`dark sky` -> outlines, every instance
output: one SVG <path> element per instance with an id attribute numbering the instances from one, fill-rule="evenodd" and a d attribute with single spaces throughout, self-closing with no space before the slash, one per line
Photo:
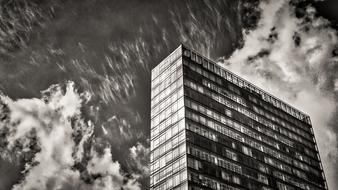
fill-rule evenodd
<path id="1" fill-rule="evenodd" d="M 338 6 L 338 1 L 334 0 L 327 0 L 323 1 L 318 1 L 314 3 L 314 5 L 316 9 L 317 10 L 319 15 L 331 21 L 333 26 L 337 29 L 338 29 L 338 10 L 337 12 Z"/>
<path id="2" fill-rule="evenodd" d="M 175 0 L 171 1 L 159 0 L 72 0 L 68 1 L 62 0 L 49 1 L 45 0 L 1 0 L 0 7 L 0 92 L 13 100 L 41 98 L 41 92 L 54 84 L 60 85 L 64 91 L 68 81 L 73 81 L 79 92 L 87 92 L 92 95 L 90 101 L 83 103 L 81 110 L 81 115 L 85 121 L 92 121 L 95 127 L 92 140 L 85 148 L 85 154 L 90 152 L 92 148 L 98 151 L 107 145 L 111 147 L 112 159 L 120 163 L 123 171 L 129 174 L 141 174 L 142 189 L 146 189 L 149 178 L 139 166 L 148 164 L 148 152 L 141 147 L 149 148 L 150 124 L 150 70 L 179 45 L 183 43 L 213 59 L 230 56 L 233 51 L 245 43 L 242 37 L 243 28 L 254 30 L 260 17 L 259 1 L 243 0 L 239 1 L 203 0 Z M 26 161 L 19 157 L 17 161 L 9 160 L 2 155 L 0 162 L 0 190 L 7 190 L 26 176 L 19 172 Z M 337 0 L 314 3 L 320 15 L 332 21 L 337 29 Z M 99 177 L 89 175 L 84 167 L 89 160 L 85 160 L 71 168 L 81 172 L 82 180 L 90 183 Z M 139 165 L 130 155 L 130 148 L 140 145 Z M 0 151 L 6 149 L 4 139 L 0 144 Z M 8 136 L 0 127 L 0 136 Z M 36 153 L 31 151 L 31 157 Z M 106 135 L 103 129 L 107 131 Z"/>
<path id="3" fill-rule="evenodd" d="M 41 92 L 54 84 L 64 85 L 68 81 L 74 81 L 77 89 L 81 92 L 87 91 L 94 96 L 82 109 L 84 118 L 95 123 L 94 138 L 98 144 L 110 144 L 114 159 L 120 163 L 123 170 L 129 173 L 140 172 L 135 165 L 130 163 L 129 149 L 139 143 L 145 147 L 149 148 L 150 104 L 150 70 L 178 46 L 183 43 L 213 58 L 228 55 L 237 47 L 240 41 L 242 26 L 240 14 L 241 3 L 233 1 L 211 1 L 193 0 L 161 1 L 150 0 L 146 1 L 136 0 L 127 1 L 121 0 L 76 0 L 72 1 L 14 0 L 1 1 L 2 9 L 1 16 L 0 53 L 0 91 L 12 99 L 41 97 Z M 6 172 L 9 163 L 4 161 L 1 168 L 6 168 L 0 171 L 1 189 L 7 189 L 16 182 L 14 176 L 18 176 L 19 172 L 14 170 L 10 173 Z M 24 163 L 11 163 L 11 167 L 20 167 Z M 145 175 L 142 184 L 147 187 L 148 179 Z M 104 135 L 102 126 L 108 131 L 108 135 Z M 148 159 L 141 160 L 147 165 Z"/>

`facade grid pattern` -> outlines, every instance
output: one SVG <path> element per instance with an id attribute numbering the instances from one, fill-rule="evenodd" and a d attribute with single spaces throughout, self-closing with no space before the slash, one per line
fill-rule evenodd
<path id="1" fill-rule="evenodd" d="M 192 190 L 207 189 L 224 190 L 257 189 L 270 190 L 274 189 L 283 190 L 303 189 L 308 190 L 322 190 L 327 189 L 325 177 L 309 116 L 278 99 L 245 80 L 237 76 L 194 51 L 181 45 L 152 70 L 151 83 L 151 126 L 150 189 L 155 190 L 175 189 L 180 190 Z"/>

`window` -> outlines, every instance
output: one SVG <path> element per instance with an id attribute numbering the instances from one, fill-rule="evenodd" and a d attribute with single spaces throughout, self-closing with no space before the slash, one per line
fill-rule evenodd
<path id="1" fill-rule="evenodd" d="M 154 145 L 153 145 L 155 149 L 159 144 L 159 138 L 156 138 L 154 141 Z"/>
<path id="2" fill-rule="evenodd" d="M 185 138 L 185 131 L 184 131 L 180 133 L 178 139 L 179 142 L 182 142 Z"/>
<path id="3" fill-rule="evenodd" d="M 172 153 L 170 153 L 172 152 L 168 153 L 165 157 L 167 163 L 171 161 L 172 159 Z"/>
<path id="4" fill-rule="evenodd" d="M 212 111 L 209 109 L 205 109 L 208 111 L 206 112 L 209 117 L 212 117 Z"/>
<path id="5" fill-rule="evenodd" d="M 228 174 L 224 171 L 222 169 L 221 175 L 222 179 L 228 181 L 230 180 L 229 174 Z"/>
<path id="6" fill-rule="evenodd" d="M 179 147 L 180 149 L 180 155 L 184 154 L 186 151 L 186 146 L 187 145 L 183 144 Z"/>
<path id="7" fill-rule="evenodd" d="M 185 126 L 184 123 L 184 119 L 183 119 L 179 121 L 178 126 L 178 130 L 180 131 L 184 130 Z"/>
<path id="8" fill-rule="evenodd" d="M 200 122 L 201 124 L 205 125 L 206 124 L 206 120 L 203 116 L 199 116 Z"/>
<path id="9" fill-rule="evenodd" d="M 222 74 L 220 72 L 220 68 L 217 66 L 215 66 L 216 69 L 215 70 L 218 75 Z"/>
<path id="10" fill-rule="evenodd" d="M 159 127 L 157 125 L 153 130 L 152 134 L 153 136 L 154 137 L 158 135 L 159 131 Z"/>
<path id="11" fill-rule="evenodd" d="M 176 112 L 175 115 L 174 113 L 171 117 L 172 121 L 172 123 L 176 123 L 178 119 L 178 116 Z"/>
<path id="12" fill-rule="evenodd" d="M 200 74 L 202 74 L 202 71 L 200 67 L 197 67 L 196 72 Z"/>
<path id="13" fill-rule="evenodd" d="M 159 160 L 159 167 L 161 168 L 165 166 L 166 162 L 165 161 L 165 157 L 161 157 Z"/>
<path id="14" fill-rule="evenodd" d="M 180 176 L 181 175 L 177 174 L 173 177 L 173 186 L 176 186 L 180 184 Z"/>
<path id="15" fill-rule="evenodd" d="M 182 119 L 184 116 L 184 108 L 183 108 L 179 110 L 177 114 L 178 118 L 178 119 Z"/>
<path id="16" fill-rule="evenodd" d="M 159 167 L 159 161 L 156 161 L 153 165 L 153 170 L 156 171 Z"/>
<path id="17" fill-rule="evenodd" d="M 186 160 L 187 160 L 186 156 L 183 156 L 180 160 L 180 166 L 181 170 L 182 168 L 186 167 Z"/>
<path id="18" fill-rule="evenodd" d="M 208 61 L 205 59 L 203 59 L 203 67 L 206 68 L 208 67 Z"/>
<path id="19" fill-rule="evenodd" d="M 240 182 L 240 178 L 236 176 L 233 176 L 233 182 L 237 184 L 238 184 L 242 183 Z"/>
<path id="20" fill-rule="evenodd" d="M 183 88 L 181 86 L 178 91 L 178 97 L 184 96 L 183 95 Z"/>
<path id="21" fill-rule="evenodd" d="M 202 58 L 199 56 L 197 56 L 197 58 L 196 62 L 200 64 L 202 63 Z"/>
<path id="22" fill-rule="evenodd" d="M 177 172 L 179 170 L 180 166 L 179 160 L 178 160 L 174 162 L 173 167 L 173 173 Z"/>
<path id="23" fill-rule="evenodd" d="M 172 129 L 172 136 L 176 135 L 178 132 L 178 125 L 176 124 L 172 127 L 171 131 Z"/>
<path id="24" fill-rule="evenodd" d="M 167 188 L 171 188 L 173 185 L 173 180 L 174 179 L 170 178 L 168 180 L 167 178 L 166 186 L 167 184 Z"/>
<path id="25" fill-rule="evenodd" d="M 191 108 L 195 110 L 198 110 L 198 106 L 195 102 L 191 102 Z"/>
<path id="26" fill-rule="evenodd" d="M 242 149 L 243 153 L 247 155 L 252 157 L 252 153 L 251 149 L 245 146 L 243 146 Z"/>
<path id="27" fill-rule="evenodd" d="M 214 71 L 214 64 L 210 62 L 209 63 L 209 69 L 212 71 Z"/>
<path id="28" fill-rule="evenodd" d="M 267 185 L 270 184 L 268 182 L 268 178 L 265 176 L 261 174 L 258 174 L 258 180 L 263 183 Z"/>
<path id="29" fill-rule="evenodd" d="M 164 120 L 166 117 L 165 116 L 165 112 L 162 112 L 160 115 L 160 122 Z"/>
<path id="30" fill-rule="evenodd" d="M 192 119 L 197 122 L 198 122 L 199 118 L 199 116 L 197 114 L 193 113 L 192 114 Z"/>
<path id="31" fill-rule="evenodd" d="M 187 171 L 185 170 L 180 173 L 181 182 L 187 179 Z"/>
<path id="32" fill-rule="evenodd" d="M 184 51 L 183 55 L 187 57 L 190 57 L 190 50 L 184 50 Z"/>
<path id="33" fill-rule="evenodd" d="M 173 138 L 172 141 L 172 146 L 176 146 L 178 143 L 178 136 L 177 136 Z"/>
<path id="34" fill-rule="evenodd" d="M 154 175 L 154 184 L 156 184 L 159 180 L 159 175 L 157 174 L 158 175 Z"/>
<path id="35" fill-rule="evenodd" d="M 178 147 L 174 149 L 173 152 L 173 159 L 177 158 L 179 155 L 179 148 Z"/>
<path id="36" fill-rule="evenodd" d="M 166 131 L 166 138 L 167 140 L 171 138 L 172 136 L 171 130 L 170 129 Z"/>
<path id="37" fill-rule="evenodd" d="M 165 133 L 164 135 L 163 133 L 160 137 L 159 143 L 162 144 L 166 139 Z"/>
<path id="38" fill-rule="evenodd" d="M 200 105 L 199 106 L 199 110 L 201 113 L 205 113 L 206 111 L 204 107 Z"/>

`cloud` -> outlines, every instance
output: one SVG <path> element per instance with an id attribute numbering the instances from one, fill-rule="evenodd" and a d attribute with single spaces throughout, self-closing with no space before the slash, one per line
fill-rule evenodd
<path id="1" fill-rule="evenodd" d="M 106 122 L 103 122 L 102 126 L 102 130 L 104 134 L 111 134 L 107 136 L 107 138 L 111 138 L 113 133 L 114 137 L 113 139 L 109 139 L 112 143 L 110 144 L 120 145 L 134 138 L 136 136 L 135 135 L 132 131 L 132 126 L 131 121 L 134 125 L 135 123 L 134 118 L 130 117 L 131 118 L 127 119 L 123 117 L 115 115 L 111 116 L 113 117 L 108 118 Z"/>
<path id="2" fill-rule="evenodd" d="M 13 100 L 2 95 L 0 97 L 1 111 L 0 132 L 4 137 L 1 144 L 1 157 L 13 161 L 10 157 L 24 155 L 29 152 L 32 158 L 26 162 L 23 172 L 23 179 L 13 187 L 13 190 L 46 189 L 116 189 L 122 188 L 133 190 L 141 189 L 137 180 L 134 176 L 129 177 L 122 171 L 118 162 L 114 161 L 109 146 L 104 146 L 103 151 L 96 147 L 97 143 L 93 140 L 93 134 L 94 126 L 91 121 L 85 121 L 81 115 L 81 107 L 89 96 L 85 93 L 78 93 L 73 82 L 68 82 L 65 88 L 60 85 L 53 85 L 48 89 L 42 92 L 42 98 L 23 99 Z M 16 151 L 15 156 L 8 153 L 12 151 Z"/>
<path id="3" fill-rule="evenodd" d="M 109 148 L 105 148 L 102 156 L 98 156 L 97 152 L 93 151 L 92 159 L 88 162 L 88 166 L 87 167 L 89 174 L 95 175 L 99 175 L 102 176 L 94 181 L 93 189 L 105 189 L 103 190 L 119 189 L 121 188 L 131 190 L 139 190 L 140 188 L 138 183 L 135 179 L 129 180 L 125 184 L 124 182 L 125 178 L 120 172 L 120 164 L 117 162 L 112 162 L 112 156 L 111 152 Z"/>
<path id="4" fill-rule="evenodd" d="M 10 56 L 10 53 L 18 50 L 22 47 L 26 47 L 33 34 L 34 31 L 42 28 L 46 22 L 52 19 L 54 14 L 54 10 L 58 5 L 59 1 L 49 2 L 40 2 L 35 0 L 22 2 L 14 0 L 14 1 L 1 2 L 0 11 L 0 22 L 3 27 L 0 28 L 0 56 Z"/>
<path id="5" fill-rule="evenodd" d="M 303 7 L 299 7 L 296 1 L 261 1 L 259 5 L 261 12 L 261 16 L 256 28 L 252 30 L 247 30 L 243 32 L 244 43 L 242 48 L 236 50 L 229 59 L 224 61 L 223 65 L 227 68 L 275 95 L 294 106 L 307 113 L 311 116 L 312 122 L 329 186 L 333 188 L 338 186 L 336 181 L 338 168 L 337 157 L 338 153 L 337 146 L 337 124 L 332 124 L 332 121 L 338 118 L 337 111 L 337 104 L 338 96 L 335 90 L 336 86 L 338 66 L 337 68 L 338 59 L 332 53 L 335 49 L 337 45 L 337 32 L 331 28 L 327 20 L 316 17 L 315 10 L 309 5 Z M 295 12 L 302 8 L 304 15 L 298 16 Z"/>
<path id="6" fill-rule="evenodd" d="M 150 149 L 146 147 L 142 144 L 139 142 L 134 146 L 133 146 L 129 149 L 130 153 L 130 156 L 133 162 L 132 163 L 137 166 L 136 167 L 138 170 L 140 174 L 144 175 L 143 177 L 149 176 L 150 174 L 149 165 Z"/>
<path id="7" fill-rule="evenodd" d="M 207 0 L 197 3 L 191 3 L 188 1 L 181 1 L 181 5 L 176 5 L 169 9 L 170 15 L 170 19 L 174 28 L 178 34 L 179 42 L 184 44 L 198 51 L 207 57 L 211 57 L 218 54 L 215 50 L 222 49 L 223 53 L 229 54 L 239 42 L 240 34 L 237 32 L 241 30 L 238 24 L 238 9 L 240 6 L 240 1 L 214 1 Z M 222 38 L 222 41 L 218 40 Z"/>

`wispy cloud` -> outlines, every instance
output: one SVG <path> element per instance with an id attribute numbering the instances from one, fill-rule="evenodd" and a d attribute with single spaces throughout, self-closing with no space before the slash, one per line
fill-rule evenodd
<path id="1" fill-rule="evenodd" d="M 223 63 L 225 67 L 272 93 L 307 113 L 311 116 L 315 133 L 319 146 L 319 148 L 329 185 L 332 189 L 338 185 L 336 181 L 338 168 L 337 157 L 338 152 L 337 147 L 337 124 L 332 122 L 338 118 L 337 111 L 337 105 L 338 95 L 335 89 L 335 82 L 337 79 L 338 65 L 338 58 L 332 54 L 337 45 L 337 32 L 331 28 L 327 20 L 315 16 L 315 10 L 309 5 L 302 8 L 297 6 L 297 1 L 262 1 L 259 5 L 261 12 L 261 17 L 255 29 L 243 32 L 244 42 L 243 47 L 235 51 L 231 57 Z M 296 9 L 302 9 L 305 15 L 299 16 L 295 16 Z"/>
<path id="2" fill-rule="evenodd" d="M 115 145 L 120 145 L 131 140 L 131 139 L 135 137 L 133 133 L 132 132 L 132 124 L 125 118 L 115 115 L 107 119 L 107 121 L 102 123 L 103 131 L 105 133 L 110 134 L 107 138 Z"/>
<path id="3" fill-rule="evenodd" d="M 204 55 L 209 57 L 213 54 L 212 50 L 217 49 L 219 45 L 218 39 L 223 35 L 228 35 L 224 39 L 229 41 L 223 42 L 226 46 L 227 49 L 231 49 L 236 42 L 230 42 L 237 38 L 236 28 L 237 28 L 236 18 L 232 18 L 232 14 L 224 15 L 223 8 L 227 9 L 227 12 L 233 13 L 237 10 L 239 2 L 235 3 L 229 3 L 225 1 L 219 1 L 215 2 L 211 1 L 204 1 L 200 4 L 192 4 L 187 2 L 183 2 L 184 6 L 174 6 L 170 11 L 171 20 L 175 28 L 179 35 L 180 41 L 181 42 L 198 51 Z M 202 8 L 206 11 L 195 11 Z M 184 9 L 185 14 L 179 14 Z"/>
<path id="4" fill-rule="evenodd" d="M 78 93 L 74 86 L 74 83 L 68 82 L 65 88 L 59 85 L 54 85 L 44 91 L 41 99 L 19 99 L 14 101 L 7 97 L 1 95 L 0 99 L 2 118 L 0 122 L 0 133 L 4 135 L 2 141 L 0 149 L 2 158 L 7 159 L 11 156 L 18 156 L 28 152 L 32 155 L 31 160 L 26 161 L 23 173 L 23 180 L 13 187 L 14 190 L 43 189 L 117 189 L 122 188 L 132 190 L 141 189 L 136 177 L 127 177 L 121 169 L 119 163 L 113 160 L 113 156 L 110 150 L 110 146 L 100 145 L 101 149 L 96 147 L 97 141 L 93 140 L 93 134 L 94 126 L 91 121 L 85 121 L 82 117 L 81 112 L 81 108 L 89 96 L 85 93 Z M 17 151 L 15 155 L 7 154 L 13 150 Z"/>
<path id="5" fill-rule="evenodd" d="M 143 177 L 146 177 L 150 175 L 149 160 L 150 155 L 150 151 L 149 147 L 145 147 L 142 143 L 138 142 L 135 146 L 133 146 L 129 149 L 132 162 L 131 163 L 136 166 L 136 167 L 141 175 L 143 175 Z"/>
<path id="6" fill-rule="evenodd" d="M 49 2 L 45 2 L 29 1 L 23 0 L 25 1 L 2 1 L 0 8 L 0 22 L 2 27 L 0 27 L 0 57 L 7 56 L 11 56 L 10 54 L 15 51 L 19 50 L 24 47 L 26 47 L 33 35 L 33 32 L 43 27 L 46 22 L 51 19 L 54 15 L 54 10 L 57 6 L 58 1 Z"/>

